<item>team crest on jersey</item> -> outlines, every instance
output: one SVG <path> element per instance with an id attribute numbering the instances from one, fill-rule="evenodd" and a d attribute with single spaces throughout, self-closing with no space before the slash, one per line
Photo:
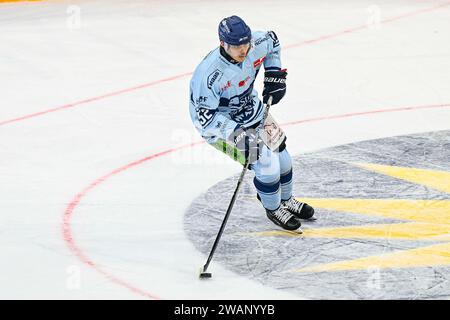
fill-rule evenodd
<path id="1" fill-rule="evenodd" d="M 248 121 L 253 117 L 255 112 L 254 108 L 255 102 L 252 95 L 246 95 L 241 97 L 235 97 L 230 100 L 230 106 L 232 109 L 230 116 L 232 120 L 238 123 L 244 123 Z"/>
<path id="2" fill-rule="evenodd" d="M 207 81 L 207 85 L 209 89 L 211 89 L 215 81 L 219 81 L 223 74 L 223 72 L 218 69 L 215 70 L 215 71 L 208 76 Z"/>

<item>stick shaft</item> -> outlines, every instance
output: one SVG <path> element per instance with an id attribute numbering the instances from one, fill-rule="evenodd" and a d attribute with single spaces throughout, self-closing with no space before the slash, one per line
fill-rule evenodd
<path id="1" fill-rule="evenodd" d="M 210 253 L 206 263 L 204 266 L 203 270 L 206 271 L 208 267 L 213 256 L 226 224 L 233 207 L 239 191 L 241 185 L 249 165 L 248 161 L 247 161 L 242 171 L 232 198 L 229 205 L 223 221 Z"/>
<path id="2" fill-rule="evenodd" d="M 235 190 L 231 200 L 220 228 L 213 245 L 211 251 L 205 264 L 203 268 L 203 272 L 207 272 L 206 271 L 211 261 L 218 244 L 225 228 L 228 219 L 233 207 L 245 175 L 247 170 L 249 166 L 249 162 L 247 160 L 241 173 Z M 272 102 L 272 96 L 270 96 L 268 100 L 262 121 L 262 127 L 264 127 L 264 123 L 267 118 L 268 113 Z"/>

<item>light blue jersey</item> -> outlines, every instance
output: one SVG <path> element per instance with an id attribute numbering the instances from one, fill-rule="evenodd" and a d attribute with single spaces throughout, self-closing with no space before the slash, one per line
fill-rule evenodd
<path id="1" fill-rule="evenodd" d="M 220 52 L 219 47 L 209 53 L 195 70 L 190 83 L 190 112 L 191 118 L 196 128 L 204 139 L 209 143 L 214 143 L 219 139 L 226 140 L 238 126 L 249 127 L 261 121 L 263 117 L 264 106 L 258 97 L 258 93 L 254 88 L 254 82 L 260 68 L 264 65 L 265 70 L 281 70 L 280 51 L 280 45 L 276 35 L 273 31 L 266 32 L 258 31 L 252 33 L 252 45 L 244 61 L 238 64 L 234 64 L 226 59 Z"/>
<path id="2" fill-rule="evenodd" d="M 274 32 L 252 32 L 252 45 L 244 61 L 238 65 L 231 62 L 221 54 L 220 47 L 210 52 L 195 70 L 190 85 L 190 112 L 191 118 L 196 128 L 204 139 L 218 149 L 230 156 L 244 165 L 246 159 L 233 147 L 233 143 L 226 142 L 238 126 L 249 127 L 260 122 L 264 115 L 264 106 L 258 97 L 258 93 L 254 88 L 254 82 L 261 67 L 263 64 L 266 71 L 281 69 L 280 52 L 280 45 L 277 37 Z M 281 200 L 288 200 L 292 195 L 292 163 L 290 155 L 286 149 L 278 153 L 263 146 L 259 159 L 249 167 L 255 172 L 254 184 L 264 207 L 269 210 L 277 210 L 280 206 Z"/>

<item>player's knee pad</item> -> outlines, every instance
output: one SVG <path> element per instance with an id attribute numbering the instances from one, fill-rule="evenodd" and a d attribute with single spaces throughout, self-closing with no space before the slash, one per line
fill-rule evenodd
<path id="1" fill-rule="evenodd" d="M 273 182 L 279 180 L 280 170 L 280 163 L 279 154 L 270 150 L 266 147 L 263 147 L 259 160 L 256 163 L 252 164 L 252 168 L 256 175 L 261 181 L 268 182 Z"/>
<path id="2" fill-rule="evenodd" d="M 286 148 L 284 151 L 279 153 L 280 171 L 281 174 L 285 174 L 286 173 L 290 170 L 292 170 L 292 160 L 290 155 L 287 150 Z"/>

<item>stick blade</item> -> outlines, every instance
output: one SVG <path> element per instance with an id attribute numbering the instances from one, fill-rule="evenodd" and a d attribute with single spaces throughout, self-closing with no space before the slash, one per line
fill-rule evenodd
<path id="1" fill-rule="evenodd" d="M 212 277 L 212 274 L 210 272 L 206 272 L 204 269 L 204 267 L 201 267 L 199 273 L 199 278 L 202 279 L 208 279 Z"/>

